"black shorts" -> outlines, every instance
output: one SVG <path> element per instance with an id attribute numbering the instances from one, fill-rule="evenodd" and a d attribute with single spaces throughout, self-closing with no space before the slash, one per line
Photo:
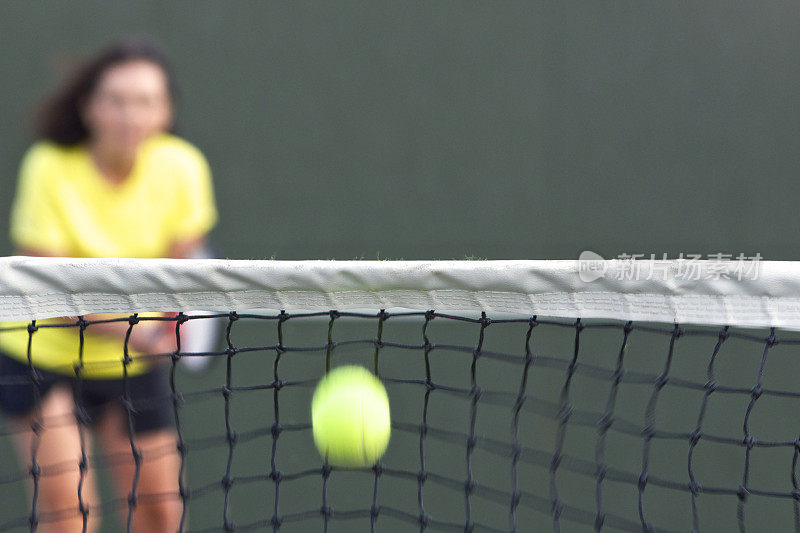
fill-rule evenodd
<path id="1" fill-rule="evenodd" d="M 169 383 L 169 365 L 159 365 L 148 372 L 128 378 L 134 432 L 139 433 L 175 427 L 175 421 L 171 390 Z M 34 386 L 30 379 L 30 370 L 28 365 L 0 352 L 0 411 L 11 417 L 20 417 L 30 414 L 35 405 L 36 397 Z M 123 379 L 81 379 L 79 402 L 84 409 L 90 424 L 96 422 L 107 409 L 115 407 L 124 409 L 124 396 Z M 66 384 L 73 391 L 77 383 L 76 378 L 37 369 L 40 378 L 39 391 L 43 399 L 52 387 L 60 383 Z"/>

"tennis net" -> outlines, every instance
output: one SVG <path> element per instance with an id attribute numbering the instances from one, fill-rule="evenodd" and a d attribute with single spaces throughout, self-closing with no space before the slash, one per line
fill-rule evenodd
<path id="1" fill-rule="evenodd" d="M 169 370 L 169 404 L 177 421 L 180 465 L 170 493 L 143 494 L 137 485 L 141 464 L 149 459 L 129 440 L 136 468 L 126 492 L 84 503 L 79 492 L 90 465 L 101 472 L 123 458 L 84 445 L 75 464 L 44 464 L 34 450 L 31 464 L 19 465 L 9 443 L 20 430 L 11 424 L 0 425 L 0 531 L 29 530 L 65 515 L 104 516 L 109 532 L 129 525 L 136 508 L 149 500 L 172 499 L 181 502 L 181 531 L 527 531 L 551 526 L 556 531 L 637 531 L 800 530 L 798 357 L 800 345 L 800 264 L 764 261 L 745 274 L 735 262 L 638 261 L 598 261 L 589 265 L 576 261 L 354 261 L 109 260 L 13 257 L 0 259 L 0 320 L 23 322 L 0 327 L 0 335 L 25 335 L 29 362 L 36 361 L 37 335 L 49 327 L 71 331 L 78 340 L 104 322 L 128 324 L 116 364 L 128 382 L 129 336 L 147 322 L 167 322 L 175 333 L 176 350 L 139 358 L 164 361 Z M 356 363 L 371 369 L 387 385 L 392 411 L 392 438 L 386 455 L 372 468 L 348 471 L 325 464 L 312 446 L 309 399 L 317 381 L 330 367 Z M 79 474 L 77 506 L 43 513 L 36 488 L 43 478 L 71 469 Z M 223 345 L 201 352 L 184 352 L 180 338 L 196 323 L 223 322 Z M 53 370 L 73 373 L 78 390 L 90 379 L 91 363 L 82 359 L 82 339 L 67 368 Z M 185 358 L 208 358 L 218 363 L 201 375 L 189 373 L 180 364 Z M 118 398 L 129 420 L 149 399 L 132 402 L 126 385 Z M 92 415 L 78 401 L 74 416 L 82 433 L 88 433 Z M 33 364 L 24 380 L 35 392 L 40 382 Z M 36 420 L 36 435 L 59 421 Z M 18 384 L 19 378 L 0 378 L 0 387 Z M 125 313 L 108 319 L 94 313 Z"/>

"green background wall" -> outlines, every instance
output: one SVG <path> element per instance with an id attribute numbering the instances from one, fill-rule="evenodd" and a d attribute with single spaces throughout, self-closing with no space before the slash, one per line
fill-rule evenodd
<path id="1" fill-rule="evenodd" d="M 24 126 L 37 99 L 52 87 L 69 57 L 85 54 L 120 34 L 147 33 L 162 40 L 173 56 L 183 94 L 180 104 L 180 132 L 206 152 L 213 168 L 222 220 L 214 235 L 225 255 L 234 258 L 344 258 L 363 257 L 456 258 L 471 255 L 493 258 L 573 258 L 586 248 L 610 257 L 622 253 L 760 253 L 768 259 L 798 259 L 800 244 L 789 237 L 796 219 L 800 70 L 800 8 L 784 1 L 752 4 L 633 2 L 386 2 L 282 3 L 144 2 L 77 2 L 4 3 L 0 11 L 0 107 L 3 119 L 0 123 L 0 213 L 7 213 L 19 160 L 32 138 Z M 0 249 L 9 252 L 5 216 L 0 216 Z"/>

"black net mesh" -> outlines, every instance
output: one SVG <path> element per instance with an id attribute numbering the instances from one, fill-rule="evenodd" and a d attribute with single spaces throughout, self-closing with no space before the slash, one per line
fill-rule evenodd
<path id="1" fill-rule="evenodd" d="M 607 321 L 448 315 L 433 311 L 356 313 L 331 311 L 322 313 L 222 314 L 203 316 L 127 317 L 128 333 L 120 351 L 124 374 L 122 392 L 116 400 L 126 415 L 129 450 L 112 455 L 88 443 L 95 413 L 84 405 L 83 337 L 97 322 L 82 318 L 68 323 L 27 326 L 29 362 L 41 327 L 70 327 L 81 340 L 72 379 L 76 410 L 66 421 L 41 418 L 40 372 L 31 364 L 25 377 L 1 376 L 0 387 L 26 382 L 37 400 L 31 429 L 6 422 L 0 431 L 0 509 L 0 531 L 32 530 L 66 516 L 79 516 L 84 525 L 100 514 L 108 531 L 131 529 L 132 518 L 141 506 L 166 499 L 181 502 L 181 531 L 525 531 L 551 527 L 556 531 L 800 530 L 800 512 L 797 362 L 799 337 L 793 332 Z M 348 471 L 325 464 L 312 445 L 309 401 L 316 382 L 328 369 L 347 363 L 360 364 L 377 373 L 388 389 L 392 410 L 392 439 L 387 454 L 372 468 Z M 134 413 L 146 407 L 148 399 L 131 400 L 128 342 L 132 331 L 146 320 L 174 321 L 177 351 L 147 356 L 169 368 L 169 403 L 176 419 L 177 440 L 173 448 L 140 450 L 134 437 Z M 81 455 L 67 464 L 48 464 L 40 457 L 38 444 L 43 432 L 66 422 L 77 425 Z M 140 486 L 142 465 L 176 449 L 180 459 L 172 491 L 146 494 Z M 181 328 L 193 320 L 221 323 L 225 338 L 220 350 L 190 354 L 181 350 Z M 73 507 L 43 510 L 39 489 L 44 479 L 68 471 L 78 472 Z M 91 470 L 108 479 L 108 469 L 123 462 L 134 466 L 123 491 L 101 478 L 99 496 L 88 502 L 83 488 Z M 32 430 L 30 464 L 20 465 L 10 443 L 20 432 Z M 180 362 L 186 358 L 210 358 L 212 365 L 201 374 L 189 373 Z"/>

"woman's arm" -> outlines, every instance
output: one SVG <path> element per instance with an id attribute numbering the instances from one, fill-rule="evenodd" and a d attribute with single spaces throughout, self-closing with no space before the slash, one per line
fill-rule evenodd
<path id="1" fill-rule="evenodd" d="M 175 241 L 171 246 L 167 254 L 167 257 L 174 258 L 191 258 L 195 252 L 205 247 L 205 236 L 186 240 Z"/>
<path id="2" fill-rule="evenodd" d="M 162 353 L 168 353 L 175 350 L 176 346 L 174 330 L 175 326 L 173 321 L 151 321 L 143 320 L 134 326 L 128 344 L 136 351 L 149 354 Z M 123 339 L 127 333 L 129 326 L 128 321 L 97 323 L 90 325 L 91 332 Z M 175 258 L 185 258 L 205 244 L 205 238 L 174 242 L 168 253 L 168 257 Z M 63 257 L 63 255 L 47 251 L 30 248 L 24 248 L 17 251 L 17 255 L 44 257 Z M 96 313 L 84 316 L 85 320 L 101 320 L 108 317 L 103 314 Z M 77 321 L 77 317 L 64 317 L 63 322 L 68 323 L 73 323 Z"/>

